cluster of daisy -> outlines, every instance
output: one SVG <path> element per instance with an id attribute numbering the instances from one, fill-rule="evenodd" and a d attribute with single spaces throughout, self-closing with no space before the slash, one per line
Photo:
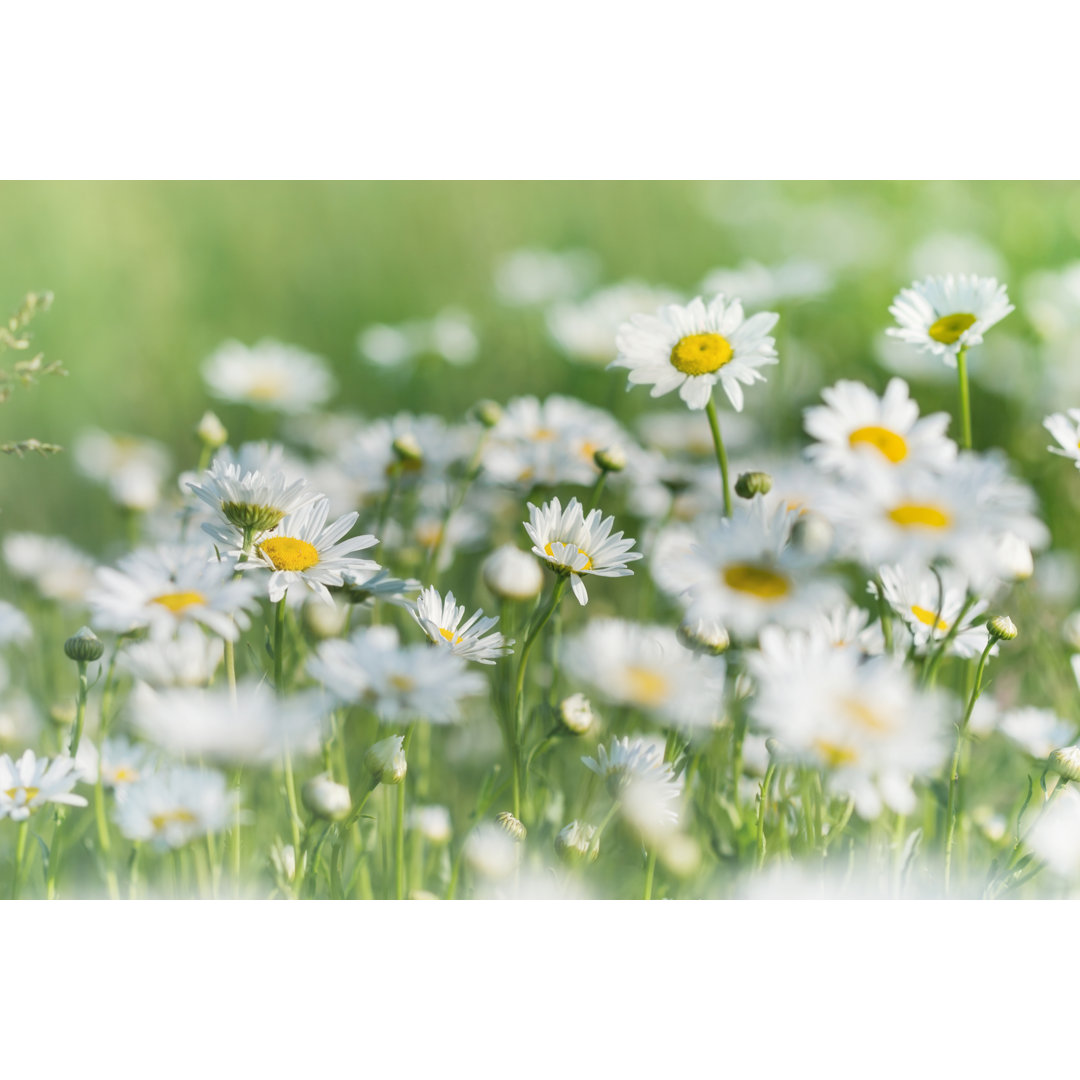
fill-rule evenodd
<path id="1" fill-rule="evenodd" d="M 995 278 L 941 275 L 902 289 L 892 306 L 894 341 L 956 370 L 958 414 L 924 413 L 900 376 L 880 388 L 842 378 L 803 409 L 804 446 L 786 453 L 753 414 L 752 399 L 784 357 L 774 335 L 786 305 L 822 297 L 834 286 L 832 270 L 811 260 L 713 270 L 694 299 L 634 280 L 593 290 L 598 268 L 587 253 L 519 251 L 496 268 L 496 294 L 506 306 L 541 308 L 550 336 L 569 357 L 609 368 L 675 406 L 626 424 L 605 408 L 565 395 L 478 402 L 461 422 L 413 412 L 373 418 L 328 410 L 337 382 L 326 360 L 277 341 L 223 344 L 203 366 L 206 389 L 229 410 L 270 413 L 281 420 L 277 440 L 231 443 L 221 419 L 209 412 L 195 428 L 202 455 L 174 484 L 170 456 L 155 442 L 87 430 L 74 451 L 80 470 L 124 510 L 132 545 L 99 563 L 63 539 L 12 532 L 1 547 L 20 605 L 0 604 L 0 819 L 11 819 L 11 895 L 103 890 L 110 895 L 456 896 L 731 895 L 799 863 L 832 877 L 859 857 L 888 877 L 890 887 L 1003 895 L 1045 865 L 1066 882 L 1080 877 L 1075 727 L 1046 700 L 1023 704 L 1003 669 L 1017 629 L 1008 617 L 1051 539 L 1033 492 L 999 451 L 973 449 L 969 377 L 987 333 L 1014 309 Z M 432 352 L 457 365 L 474 360 L 479 340 L 469 317 L 450 308 L 431 320 L 368 327 L 359 349 L 376 366 L 393 367 Z M 970 777 L 995 755 L 1042 780 L 1042 806 L 998 804 Z M 1058 453 L 1080 465 L 1080 409 L 1046 419 Z M 1080 679 L 1080 616 L 1076 616 L 1074 666 Z M 55 625 L 88 625 L 57 642 Z"/>

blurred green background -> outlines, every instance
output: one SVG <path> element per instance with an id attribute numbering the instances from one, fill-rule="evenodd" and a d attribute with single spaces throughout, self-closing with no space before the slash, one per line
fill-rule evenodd
<path id="1" fill-rule="evenodd" d="M 800 255 L 826 261 L 836 269 L 836 287 L 825 299 L 784 309 L 779 342 L 784 368 L 754 407 L 778 441 L 798 435 L 798 412 L 826 378 L 844 374 L 882 383 L 871 343 L 889 322 L 889 301 L 913 276 L 909 256 L 918 239 L 942 232 L 975 236 L 999 254 L 1017 307 L 1016 284 L 1032 269 L 1060 267 L 1076 256 L 1080 231 L 1080 187 L 1061 183 L 670 183 L 666 182 L 292 183 L 0 183 L 0 312 L 7 314 L 28 290 L 52 289 L 56 304 L 35 325 L 35 345 L 71 372 L 16 394 L 0 411 L 3 441 L 32 436 L 65 445 L 86 425 L 157 438 L 172 448 L 177 466 L 190 466 L 198 452 L 190 431 L 210 401 L 200 381 L 200 364 L 223 339 L 275 337 L 322 354 L 332 362 L 343 391 L 336 407 L 372 415 L 402 409 L 460 415 L 476 398 L 565 391 L 614 407 L 625 420 L 650 406 L 645 392 L 625 396 L 623 376 L 574 366 L 548 341 L 539 311 L 499 307 L 493 292 L 493 270 L 499 256 L 516 247 L 589 248 L 600 257 L 603 283 L 632 277 L 690 292 L 707 271 L 753 258 L 769 264 Z M 45 460 L 4 458 L 0 528 L 62 532 L 94 551 L 117 531 L 106 494 L 80 480 L 68 454 Z M 472 367 L 423 366 L 405 371 L 378 371 L 357 358 L 356 335 L 367 324 L 430 316 L 449 303 L 474 315 L 483 350 Z M 1006 444 L 1017 419 L 1008 395 L 976 390 L 977 445 Z M 1051 466 L 1042 433 L 1011 447 L 1038 484 Z M 949 383 L 917 388 L 924 409 L 953 406 Z M 816 354 L 813 386 L 799 380 L 797 340 Z M 1038 340 L 1021 312 L 1008 321 L 1013 339 L 1034 349 Z M 240 413 L 224 406 L 218 411 L 235 432 Z"/>

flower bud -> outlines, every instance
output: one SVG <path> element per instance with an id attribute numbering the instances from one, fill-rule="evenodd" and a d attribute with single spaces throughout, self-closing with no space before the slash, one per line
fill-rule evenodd
<path id="1" fill-rule="evenodd" d="M 1014 640 L 1018 634 L 1017 627 L 1007 615 L 997 615 L 990 618 L 987 623 L 987 629 L 991 637 L 998 640 L 1007 641 Z"/>
<path id="2" fill-rule="evenodd" d="M 295 881 L 296 871 L 296 853 L 292 844 L 283 844 L 278 840 L 271 849 L 271 861 L 278 874 L 287 882 Z"/>
<path id="3" fill-rule="evenodd" d="M 476 403 L 472 410 L 472 414 L 479 423 L 489 429 L 496 426 L 501 418 L 503 413 L 502 407 L 496 402 L 488 399 L 484 399 Z"/>
<path id="4" fill-rule="evenodd" d="M 624 450 L 618 446 L 612 446 L 595 451 L 593 457 L 594 462 L 599 469 L 606 473 L 622 471 L 626 467 L 627 458 Z"/>
<path id="5" fill-rule="evenodd" d="M 730 647 L 730 638 L 725 628 L 719 623 L 713 620 L 698 619 L 694 621 L 684 618 L 677 630 L 677 638 L 684 647 L 693 652 L 703 655 L 718 656 Z"/>
<path id="6" fill-rule="evenodd" d="M 574 735 L 585 735 L 597 725 L 597 717 L 593 711 L 590 703 L 583 693 L 579 692 L 564 699 L 560 702 L 557 712 L 558 718 L 563 727 L 570 733 Z"/>
<path id="7" fill-rule="evenodd" d="M 742 499 L 751 499 L 757 495 L 765 495 L 772 489 L 772 478 L 768 473 L 757 471 L 742 473 L 738 478 L 734 486 L 735 493 Z"/>
<path id="8" fill-rule="evenodd" d="M 536 559 L 531 555 L 512 545 L 503 545 L 486 558 L 483 564 L 482 575 L 485 584 L 494 596 L 507 600 L 527 600 L 536 597 L 542 590 L 544 581 L 543 572 Z"/>
<path id="9" fill-rule="evenodd" d="M 350 795 L 348 788 L 333 781 L 328 774 L 323 773 L 311 778 L 302 786 L 301 797 L 306 808 L 317 817 L 332 821 L 340 821 L 347 817 L 352 807 Z"/>
<path id="10" fill-rule="evenodd" d="M 416 437 L 411 433 L 407 432 L 394 439 L 392 445 L 392 449 L 399 462 L 415 466 L 420 464 L 423 459 L 423 451 Z"/>
<path id="11" fill-rule="evenodd" d="M 523 842 L 528 834 L 524 824 L 511 813 L 507 811 L 503 811 L 497 815 L 496 821 L 510 837 L 517 842 Z"/>
<path id="12" fill-rule="evenodd" d="M 206 411 L 196 428 L 196 433 L 199 439 L 203 444 L 212 449 L 218 449 L 226 443 L 228 438 L 227 430 L 214 412 Z"/>
<path id="13" fill-rule="evenodd" d="M 1049 760 L 1051 766 L 1064 780 L 1076 782 L 1080 780 L 1080 746 L 1072 746 L 1056 750 L 1051 753 Z"/>
<path id="14" fill-rule="evenodd" d="M 559 831 L 554 842 L 555 851 L 561 860 L 574 865 L 584 862 L 594 863 L 599 855 L 599 842 L 595 826 L 575 820 Z"/>
<path id="15" fill-rule="evenodd" d="M 104 651 L 104 645 L 89 627 L 83 626 L 76 634 L 68 638 L 64 644 L 64 652 L 68 658 L 79 663 L 93 662 L 100 659 Z"/>
<path id="16" fill-rule="evenodd" d="M 390 785 L 399 783 L 404 780 L 407 770 L 407 763 L 403 748 L 403 736 L 395 735 L 375 743 L 366 753 L 362 762 L 376 782 Z"/>
<path id="17" fill-rule="evenodd" d="M 791 542 L 793 546 L 813 555 L 825 555 L 833 544 L 834 530 L 827 520 L 819 514 L 809 512 L 803 514 L 795 521 L 791 531 Z"/>

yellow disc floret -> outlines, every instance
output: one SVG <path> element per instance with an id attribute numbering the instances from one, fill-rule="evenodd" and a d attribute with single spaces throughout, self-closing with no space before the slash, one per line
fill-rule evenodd
<path id="1" fill-rule="evenodd" d="M 462 636 L 455 636 L 453 632 L 444 628 L 439 628 L 440 633 L 444 639 L 452 644 L 458 644 L 464 640 Z"/>
<path id="2" fill-rule="evenodd" d="M 662 674 L 650 668 L 631 666 L 624 669 L 628 690 L 628 697 L 637 704 L 647 706 L 658 706 L 666 700 L 669 689 L 667 680 Z"/>
<path id="3" fill-rule="evenodd" d="M 304 571 L 316 565 L 319 561 L 319 554 L 315 546 L 305 540 L 289 537 L 274 537 L 259 543 L 258 549 L 278 571 Z"/>
<path id="4" fill-rule="evenodd" d="M 40 788 L 34 787 L 25 787 L 13 788 L 6 789 L 4 793 L 9 799 L 16 800 L 19 793 L 21 792 L 23 796 L 23 804 L 29 804 L 39 793 Z"/>
<path id="5" fill-rule="evenodd" d="M 870 425 L 859 428 L 851 432 L 849 436 L 849 444 L 853 447 L 860 445 L 866 445 L 874 447 L 891 463 L 896 464 L 904 460 L 908 453 L 908 447 L 905 439 L 896 433 L 883 427 Z"/>
<path id="6" fill-rule="evenodd" d="M 957 313 L 941 317 L 928 328 L 928 334 L 933 340 L 948 345 L 955 344 L 960 338 L 976 321 L 976 316 L 969 313 Z"/>
<path id="7" fill-rule="evenodd" d="M 575 572 L 591 570 L 593 566 L 591 558 L 583 549 L 577 548 L 578 553 L 586 557 L 586 563 Z M 546 544 L 544 549 L 547 555 L 553 559 L 557 558 L 553 552 L 553 543 L 563 543 L 560 541 L 553 541 Z M 573 547 L 575 546 L 567 544 L 564 546 Z"/>
<path id="8" fill-rule="evenodd" d="M 691 376 L 698 376 L 714 372 L 729 362 L 733 357 L 734 350 L 726 338 L 716 333 L 701 333 L 686 336 L 679 340 L 671 351 L 670 363 L 679 371 Z"/>
<path id="9" fill-rule="evenodd" d="M 923 504 L 905 503 L 897 506 L 888 512 L 889 519 L 903 528 L 945 529 L 951 525 L 952 517 L 938 506 Z"/>
<path id="10" fill-rule="evenodd" d="M 732 563 L 723 570 L 723 581 L 731 589 L 754 596 L 766 602 L 775 602 L 787 596 L 791 588 L 789 580 L 782 574 L 771 568 L 752 563 Z"/>
<path id="11" fill-rule="evenodd" d="M 152 602 L 161 605 L 173 613 L 178 615 L 191 606 L 201 605 L 207 603 L 204 595 L 196 590 L 179 592 L 163 594 L 153 598 Z"/>
<path id="12" fill-rule="evenodd" d="M 918 621 L 939 631 L 943 631 L 947 632 L 949 629 L 949 624 L 942 620 L 932 611 L 918 605 L 913 605 L 910 609 L 912 613 Z"/>

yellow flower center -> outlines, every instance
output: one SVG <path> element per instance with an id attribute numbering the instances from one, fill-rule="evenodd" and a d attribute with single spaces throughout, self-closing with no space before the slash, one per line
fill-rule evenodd
<path id="1" fill-rule="evenodd" d="M 850 698 L 842 700 L 842 706 L 848 717 L 855 725 L 864 729 L 876 732 L 888 731 L 891 725 L 871 706 L 856 698 Z"/>
<path id="2" fill-rule="evenodd" d="M 259 543 L 258 548 L 278 571 L 304 571 L 316 565 L 319 561 L 319 554 L 315 546 L 306 541 L 289 537 L 274 537 Z"/>
<path id="3" fill-rule="evenodd" d="M 933 627 L 934 629 L 947 632 L 949 629 L 949 624 L 937 617 L 936 613 L 918 605 L 913 605 L 910 609 L 913 615 L 924 625 Z"/>
<path id="4" fill-rule="evenodd" d="M 691 376 L 698 376 L 713 372 L 728 363 L 733 358 L 733 349 L 727 339 L 716 333 L 700 333 L 684 337 L 673 347 L 670 357 L 671 364 L 679 371 Z"/>
<path id="5" fill-rule="evenodd" d="M 138 779 L 138 771 L 122 766 L 113 771 L 111 779 L 114 784 L 118 783 L 131 782 Z"/>
<path id="6" fill-rule="evenodd" d="M 754 596 L 766 602 L 774 602 L 783 598 L 789 594 L 791 586 L 789 580 L 782 574 L 769 568 L 751 563 L 733 563 L 723 570 L 723 581 L 731 589 Z"/>
<path id="7" fill-rule="evenodd" d="M 823 739 L 816 739 L 813 743 L 814 748 L 818 751 L 827 767 L 834 768 L 852 764 L 857 760 L 858 755 L 854 748 L 836 743 Z"/>
<path id="8" fill-rule="evenodd" d="M 180 592 L 163 594 L 153 598 L 152 602 L 160 605 L 177 615 L 192 606 L 206 604 L 206 598 L 203 594 L 197 591 Z"/>
<path id="9" fill-rule="evenodd" d="M 533 440 L 542 442 L 553 441 L 556 437 L 555 431 L 549 428 L 539 428 L 534 431 Z"/>
<path id="10" fill-rule="evenodd" d="M 976 321 L 975 315 L 968 313 L 958 313 L 944 316 L 933 323 L 928 330 L 929 336 L 936 341 L 949 345 L 956 343 L 959 339 Z"/>
<path id="11" fill-rule="evenodd" d="M 407 676 L 399 674 L 394 674 L 389 677 L 388 682 L 397 690 L 404 693 L 412 691 L 415 687 L 415 683 L 413 679 Z"/>
<path id="12" fill-rule="evenodd" d="M 951 518 L 949 514 L 937 506 L 925 504 L 904 503 L 897 506 L 890 510 L 887 515 L 891 521 L 904 528 L 944 529 L 951 525 Z"/>
<path id="13" fill-rule="evenodd" d="M 440 633 L 444 639 L 453 644 L 457 644 L 464 640 L 462 636 L 456 636 L 450 631 L 443 628 L 439 628 Z"/>
<path id="14" fill-rule="evenodd" d="M 280 375 L 270 374 L 264 374 L 255 379 L 248 387 L 247 395 L 250 399 L 258 401 L 275 401 L 285 396 L 285 381 Z"/>
<path id="15" fill-rule="evenodd" d="M 14 787 L 6 790 L 4 793 L 7 797 L 13 800 L 17 799 L 20 792 L 23 796 L 23 805 L 27 804 L 35 798 L 39 793 L 40 788 L 34 787 Z"/>
<path id="16" fill-rule="evenodd" d="M 593 564 L 591 558 L 583 549 L 577 548 L 578 553 L 586 556 L 586 563 L 578 572 L 593 569 Z M 552 548 L 552 544 L 560 541 L 554 541 L 546 544 L 544 549 L 548 557 L 555 558 Z"/>
<path id="17" fill-rule="evenodd" d="M 150 821 L 155 831 L 160 832 L 170 825 L 175 824 L 192 824 L 198 821 L 194 813 L 182 808 L 150 816 Z"/>
<path id="18" fill-rule="evenodd" d="M 637 704 L 647 706 L 657 706 L 664 702 L 668 695 L 668 682 L 666 678 L 654 670 L 649 668 L 631 666 L 626 668 L 625 675 L 629 690 L 628 696 Z"/>
<path id="19" fill-rule="evenodd" d="M 868 445 L 874 447 L 890 462 L 895 464 L 900 462 L 906 458 L 908 451 L 907 444 L 903 437 L 883 427 L 870 425 L 863 427 L 851 432 L 849 436 L 849 444 L 853 447 L 860 445 Z"/>

